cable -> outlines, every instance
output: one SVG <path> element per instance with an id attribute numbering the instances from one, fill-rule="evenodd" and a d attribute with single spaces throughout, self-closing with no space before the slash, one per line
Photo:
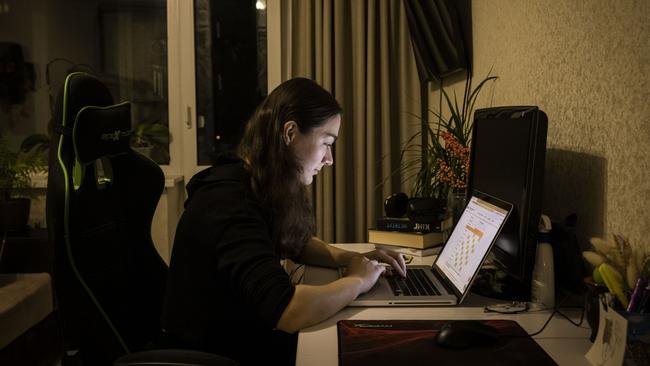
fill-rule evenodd
<path id="1" fill-rule="evenodd" d="M 566 319 L 575 326 L 579 328 L 582 324 L 584 320 L 585 309 L 584 306 L 582 306 L 578 308 L 582 309 L 581 310 L 580 320 L 577 323 L 575 322 L 566 315 L 560 311 L 558 309 L 557 313 Z"/>
<path id="2" fill-rule="evenodd" d="M 293 279 L 294 275 L 305 265 L 303 264 L 299 264 L 293 268 L 289 274 L 289 277 L 292 283 L 299 283 L 299 282 L 302 278 L 302 275 L 300 278 L 298 281 L 298 282 L 294 282 Z M 304 276 L 304 272 L 303 270 L 303 274 Z"/>
<path id="3" fill-rule="evenodd" d="M 297 283 L 301 283 L 304 277 L 304 270 L 303 272 L 297 282 Z"/>
<path id="4" fill-rule="evenodd" d="M 571 294 L 567 294 L 562 301 L 560 301 L 554 309 L 554 310 L 550 315 L 541 328 L 537 331 L 533 333 L 527 334 L 527 336 L 532 337 L 537 335 L 543 332 L 556 313 L 560 314 L 562 316 L 567 319 L 570 323 L 576 326 L 580 326 L 582 324 L 584 317 L 584 306 L 581 307 L 581 313 L 580 322 L 576 323 L 570 319 L 570 318 L 560 311 L 561 305 L 565 302 L 570 298 Z"/>
<path id="5" fill-rule="evenodd" d="M 484 307 L 484 312 L 494 312 L 502 314 L 515 314 L 542 310 L 542 308 L 534 308 L 535 303 L 521 302 L 511 302 L 513 303 L 490 305 Z M 581 326 L 584 320 L 584 316 L 585 310 L 584 306 L 576 307 L 581 309 L 580 320 L 576 323 L 565 314 L 560 311 L 561 306 L 570 298 L 571 294 L 567 294 L 562 301 L 560 301 L 543 325 L 538 331 L 522 336 L 511 336 L 512 338 L 525 337 L 531 337 L 542 333 L 553 318 L 556 313 L 568 320 L 572 324 L 577 327 Z"/>
<path id="6" fill-rule="evenodd" d="M 553 312 L 551 314 L 547 319 L 541 328 L 537 331 L 533 333 L 528 334 L 524 337 L 532 337 L 537 335 L 541 333 L 545 330 L 546 327 L 552 319 L 555 314 L 558 310 L 558 308 L 555 308 Z"/>

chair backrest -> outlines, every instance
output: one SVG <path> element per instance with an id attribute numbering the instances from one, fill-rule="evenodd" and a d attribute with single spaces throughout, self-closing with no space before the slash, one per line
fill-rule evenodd
<path id="1" fill-rule="evenodd" d="M 130 149 L 129 142 L 131 127 L 129 103 L 115 104 L 107 87 L 95 77 L 85 73 L 71 73 L 57 98 L 50 155 L 46 209 L 47 223 L 51 243 L 55 246 L 54 282 L 57 303 L 63 325 L 64 343 L 67 351 L 78 350 L 81 360 L 93 365 L 109 364 L 121 355 L 143 349 L 159 334 L 161 307 L 167 272 L 167 267 L 155 249 L 151 236 L 151 225 L 155 209 L 164 187 L 164 176 L 159 166 L 151 160 Z"/>

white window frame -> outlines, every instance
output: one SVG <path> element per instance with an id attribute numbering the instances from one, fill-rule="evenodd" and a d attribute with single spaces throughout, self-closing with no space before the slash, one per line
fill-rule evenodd
<path id="1" fill-rule="evenodd" d="M 194 77 L 188 77 L 189 73 L 194 74 L 194 54 L 193 49 L 194 41 L 193 32 L 187 32 L 187 28 L 193 27 L 193 1 L 181 0 L 167 0 L 168 75 L 168 99 L 169 127 L 172 137 L 170 145 L 170 165 L 160 165 L 166 177 L 171 178 L 182 177 L 186 175 L 184 168 L 187 153 L 191 148 L 186 140 L 186 132 L 188 124 L 191 128 L 193 120 L 191 113 L 187 113 L 187 108 L 194 110 Z"/>
<path id="2" fill-rule="evenodd" d="M 194 1 L 180 0 L 168 0 L 168 66 L 169 119 L 170 129 L 173 138 L 170 147 L 170 164 L 162 168 L 167 176 L 180 176 L 184 178 L 186 184 L 193 175 L 209 166 L 197 164 L 196 107 L 196 89 L 194 23 Z M 280 23 L 280 0 L 267 0 L 267 49 L 268 85 L 269 91 L 279 85 L 281 76 Z"/>

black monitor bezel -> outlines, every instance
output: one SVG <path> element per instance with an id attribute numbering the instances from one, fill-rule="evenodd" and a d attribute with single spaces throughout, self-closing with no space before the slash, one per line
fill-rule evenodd
<path id="1" fill-rule="evenodd" d="M 519 255 L 515 257 L 501 249 L 498 244 L 493 245 L 492 254 L 497 266 L 519 283 L 524 292 L 529 292 L 532 269 L 534 265 L 536 248 L 536 239 L 543 195 L 543 178 L 546 147 L 547 121 L 546 115 L 537 106 L 510 106 L 506 107 L 487 108 L 477 110 L 474 115 L 472 135 L 472 142 L 475 141 L 481 127 L 481 120 L 503 118 L 521 119 L 531 123 L 529 137 L 530 141 L 525 182 L 526 196 L 523 209 L 513 202 L 514 209 L 518 211 L 518 215 L 526 219 L 526 229 L 519 229 Z M 470 173 L 468 183 L 468 192 L 474 189 L 474 180 L 475 150 L 473 144 L 470 153 Z M 525 244 L 520 243 L 522 235 L 527 238 Z M 516 215 L 511 215 L 509 220 L 515 220 Z M 486 193 L 498 196 L 494 191 Z"/>

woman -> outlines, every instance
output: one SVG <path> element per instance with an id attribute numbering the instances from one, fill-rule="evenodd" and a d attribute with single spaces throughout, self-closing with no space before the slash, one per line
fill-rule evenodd
<path id="1" fill-rule="evenodd" d="M 262 102 L 248 122 L 236 156 L 220 156 L 213 167 L 196 174 L 187 186 L 188 194 L 184 212 L 178 225 L 172 254 L 163 320 L 164 329 L 180 346 L 208 351 L 228 356 L 244 365 L 266 363 L 293 364 L 295 358 L 296 332 L 326 319 L 373 286 L 385 269 L 378 261 L 389 263 L 397 273 L 405 275 L 405 265 L 402 256 L 394 252 L 374 251 L 363 255 L 335 248 L 314 237 L 315 223 L 306 188 L 323 167 L 333 164 L 332 147 L 337 138 L 341 121 L 341 108 L 332 95 L 308 78 L 295 78 L 281 84 Z M 306 264 L 332 267 L 347 266 L 346 277 L 322 286 L 294 285 L 280 263 L 282 257 Z"/>

